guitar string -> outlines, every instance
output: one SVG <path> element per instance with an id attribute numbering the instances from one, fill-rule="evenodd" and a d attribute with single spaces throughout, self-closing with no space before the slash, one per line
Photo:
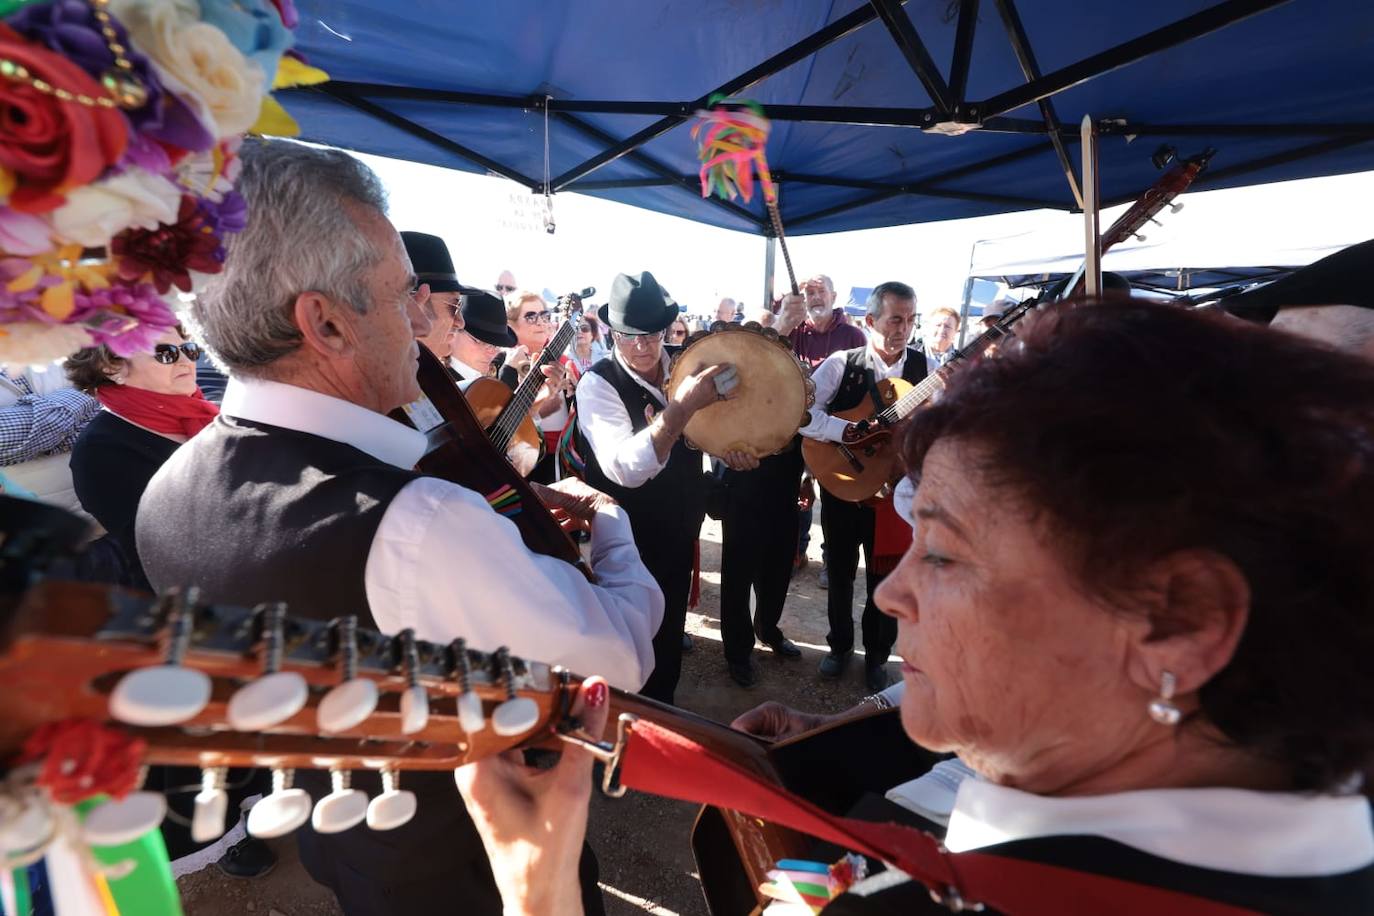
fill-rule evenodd
<path id="1" fill-rule="evenodd" d="M 572 328 L 572 324 L 568 320 L 556 333 L 542 352 L 537 362 L 531 366 L 530 374 L 516 391 L 503 414 L 493 426 L 490 438 L 499 451 L 504 452 L 527 413 L 539 383 L 530 384 L 536 372 L 539 368 L 556 360 L 558 355 L 566 345 L 567 340 L 560 341 L 561 336 L 571 340 L 571 333 L 564 333 Z M 526 399 L 530 402 L 519 411 L 509 409 L 511 405 Z M 526 384 L 530 385 L 528 392 L 522 391 Z"/>

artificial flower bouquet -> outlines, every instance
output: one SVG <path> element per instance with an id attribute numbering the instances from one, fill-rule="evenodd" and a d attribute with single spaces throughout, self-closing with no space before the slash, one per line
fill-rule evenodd
<path id="1" fill-rule="evenodd" d="M 190 293 L 194 275 L 221 271 L 227 236 L 245 227 L 245 203 L 234 189 L 239 145 L 245 132 L 295 135 L 296 125 L 269 93 L 275 88 L 323 82 L 328 77 L 290 53 L 297 13 L 289 0 L 0 0 L 0 365 L 42 364 L 100 343 L 123 355 L 148 349 L 153 338 L 178 321 L 166 298 L 175 289 Z"/>

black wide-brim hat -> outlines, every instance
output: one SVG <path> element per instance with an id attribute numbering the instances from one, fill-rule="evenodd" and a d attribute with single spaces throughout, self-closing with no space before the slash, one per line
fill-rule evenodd
<path id="1" fill-rule="evenodd" d="M 451 257 L 444 241 L 437 236 L 413 231 L 401 231 L 401 236 L 418 281 L 429 285 L 431 292 L 455 292 L 463 294 L 482 292 L 477 288 L 462 284 L 456 276 Z"/>
<path id="2" fill-rule="evenodd" d="M 641 335 L 657 333 L 668 327 L 679 315 L 678 305 L 648 271 L 634 275 L 621 274 L 616 277 L 609 292 L 608 302 L 597 311 L 600 321 L 615 331 L 628 335 Z"/>
<path id="3" fill-rule="evenodd" d="M 1374 309 L 1374 287 L 1369 284 L 1369 269 L 1374 260 L 1374 240 L 1369 240 L 1346 248 L 1299 269 L 1276 281 L 1221 300 L 1219 306 L 1236 317 L 1255 322 L 1266 323 L 1272 320 L 1281 308 L 1341 304 Z"/>
<path id="4" fill-rule="evenodd" d="M 478 340 L 493 346 L 514 347 L 518 338 L 508 324 L 504 301 L 493 293 L 481 289 L 464 293 L 461 309 L 465 330 Z"/>

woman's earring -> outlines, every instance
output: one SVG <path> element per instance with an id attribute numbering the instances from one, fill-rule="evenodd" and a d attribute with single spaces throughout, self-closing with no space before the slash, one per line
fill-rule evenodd
<path id="1" fill-rule="evenodd" d="M 1176 688 L 1176 678 L 1170 671 L 1163 671 L 1161 677 L 1160 695 L 1151 701 L 1148 706 L 1149 715 L 1157 723 L 1168 726 L 1175 726 L 1180 722 L 1182 715 L 1181 711 L 1172 701 Z"/>

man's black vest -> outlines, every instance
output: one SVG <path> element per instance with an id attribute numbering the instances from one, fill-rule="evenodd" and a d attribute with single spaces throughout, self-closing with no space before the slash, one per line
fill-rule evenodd
<path id="1" fill-rule="evenodd" d="M 866 346 L 844 351 L 845 369 L 839 386 L 829 405 L 817 405 L 826 412 L 833 414 L 853 408 L 869 397 L 876 384 L 876 377 L 868 362 Z M 922 350 L 908 346 L 901 378 L 914 385 L 926 376 L 926 361 Z"/>
<path id="2" fill-rule="evenodd" d="M 363 626 L 374 626 L 363 579 L 372 540 L 391 500 L 417 474 L 388 464 L 351 446 L 313 435 L 221 415 L 213 424 L 181 447 L 155 477 L 141 499 L 137 531 L 139 552 L 151 585 L 159 592 L 178 585 L 197 585 L 205 601 L 249 606 L 268 601 L 286 601 L 289 614 L 324 620 L 355 613 Z"/>
<path id="3" fill-rule="evenodd" d="M 640 532 L 653 533 L 655 538 L 671 538 L 677 535 L 695 540 L 704 516 L 706 480 L 703 473 L 701 452 L 688 447 L 681 438 L 675 443 L 665 466 L 658 474 L 637 488 L 626 488 L 611 481 L 601 469 L 594 452 L 579 425 L 577 432 L 577 446 L 586 463 L 585 478 L 589 484 L 615 498 L 625 508 L 643 550 Z M 656 413 L 664 408 L 617 360 L 607 357 L 587 370 L 606 380 L 618 394 L 627 412 L 634 432 L 638 433 L 650 424 L 644 412 L 651 406 Z"/>

